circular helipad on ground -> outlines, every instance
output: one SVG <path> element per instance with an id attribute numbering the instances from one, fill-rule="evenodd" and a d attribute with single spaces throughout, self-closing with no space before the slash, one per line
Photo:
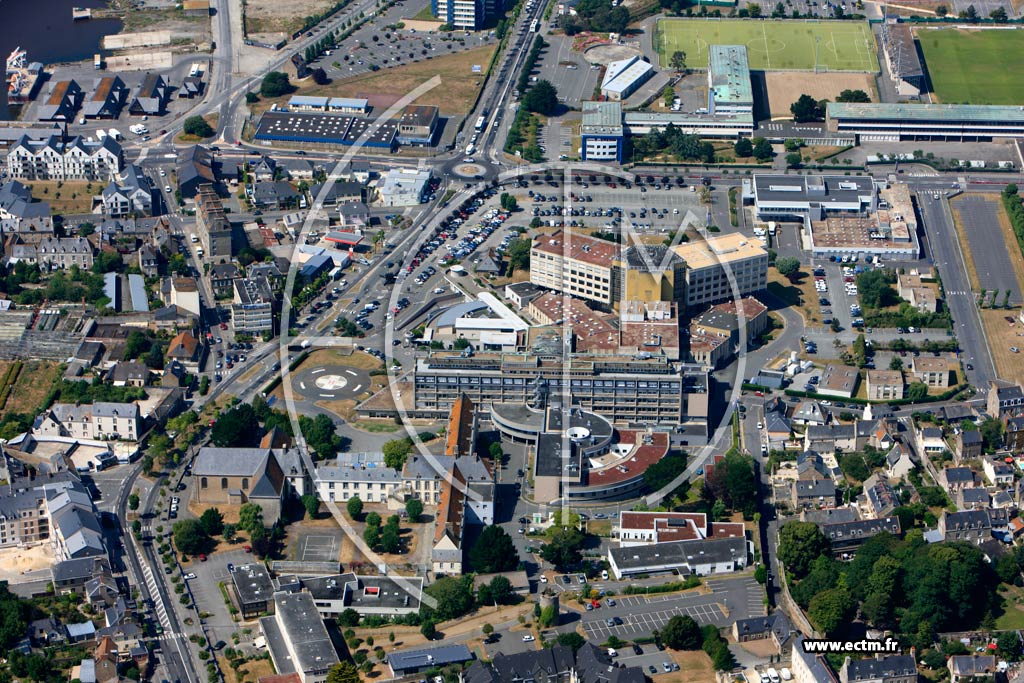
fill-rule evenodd
<path id="1" fill-rule="evenodd" d="M 348 383 L 347 379 L 343 376 L 334 374 L 321 374 L 316 376 L 314 382 L 317 387 L 326 391 L 337 391 L 345 387 Z"/>
<path id="2" fill-rule="evenodd" d="M 590 63 L 606 65 L 614 61 L 622 60 L 643 54 L 639 49 L 629 46 L 613 44 L 600 44 L 587 49 L 584 54 L 584 58 Z"/>
<path id="3" fill-rule="evenodd" d="M 463 163 L 456 166 L 453 170 L 457 175 L 468 178 L 473 178 L 483 176 L 486 170 L 482 165 L 474 163 Z"/>
<path id="4" fill-rule="evenodd" d="M 364 370 L 342 366 L 327 366 L 304 369 L 292 375 L 291 381 L 293 390 L 307 400 L 314 401 L 322 399 L 338 400 L 343 399 L 354 399 L 368 390 L 371 385 L 369 374 Z"/>

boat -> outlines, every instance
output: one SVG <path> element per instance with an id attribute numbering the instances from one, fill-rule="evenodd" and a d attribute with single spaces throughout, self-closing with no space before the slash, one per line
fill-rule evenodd
<path id="1" fill-rule="evenodd" d="M 7 99 L 9 103 L 15 104 L 27 102 L 35 95 L 37 87 L 41 82 L 40 78 L 43 70 L 43 65 L 39 63 L 31 63 L 26 66 L 27 58 L 27 53 L 18 46 L 12 51 L 6 60 Z"/>
<path id="2" fill-rule="evenodd" d="M 86 20 L 91 19 L 91 8 L 73 7 L 72 9 L 73 21 Z"/>
<path id="3" fill-rule="evenodd" d="M 6 62 L 6 74 L 10 75 L 17 72 L 25 67 L 27 52 L 18 46 L 9 55 Z"/>

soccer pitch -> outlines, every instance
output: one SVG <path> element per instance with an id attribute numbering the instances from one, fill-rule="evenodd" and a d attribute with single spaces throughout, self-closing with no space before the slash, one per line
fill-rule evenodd
<path id="1" fill-rule="evenodd" d="M 1024 70 L 1024 32 L 1009 30 L 964 31 L 952 29 L 918 31 L 917 36 L 922 49 L 931 83 L 938 100 L 944 103 L 1015 105 L 1024 103 L 1024 79 L 1020 78 Z"/>
<path id="2" fill-rule="evenodd" d="M 784 21 L 681 19 L 659 19 L 654 37 L 654 44 L 659 53 L 662 66 L 667 68 L 671 54 L 679 50 L 685 52 L 687 66 L 694 68 L 707 68 L 709 45 L 718 44 L 743 45 L 747 46 L 750 68 L 760 70 L 814 70 L 817 46 L 817 71 L 851 71 L 876 73 L 879 69 L 874 37 L 867 22 L 843 21 Z"/>

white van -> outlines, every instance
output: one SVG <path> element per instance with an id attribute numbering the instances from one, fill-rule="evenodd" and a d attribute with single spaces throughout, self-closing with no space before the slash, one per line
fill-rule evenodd
<path id="1" fill-rule="evenodd" d="M 204 250 L 202 247 L 198 247 L 196 251 L 197 255 L 200 259 L 204 257 Z"/>
<path id="2" fill-rule="evenodd" d="M 192 233 L 190 237 L 192 243 L 196 243 L 199 241 L 196 234 Z"/>
<path id="3" fill-rule="evenodd" d="M 769 668 L 767 671 L 768 676 L 771 683 L 780 683 L 780 677 L 777 671 L 773 668 Z"/>

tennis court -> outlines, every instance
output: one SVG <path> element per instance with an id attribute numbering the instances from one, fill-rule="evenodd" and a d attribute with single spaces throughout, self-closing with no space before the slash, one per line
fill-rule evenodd
<path id="1" fill-rule="evenodd" d="M 656 25 L 654 40 L 663 67 L 667 67 L 672 54 L 677 51 L 685 52 L 687 67 L 699 69 L 707 68 L 710 45 L 746 45 L 751 70 L 784 70 L 878 72 L 879 68 L 874 37 L 867 22 L 841 21 L 680 19 L 660 19 Z"/>

